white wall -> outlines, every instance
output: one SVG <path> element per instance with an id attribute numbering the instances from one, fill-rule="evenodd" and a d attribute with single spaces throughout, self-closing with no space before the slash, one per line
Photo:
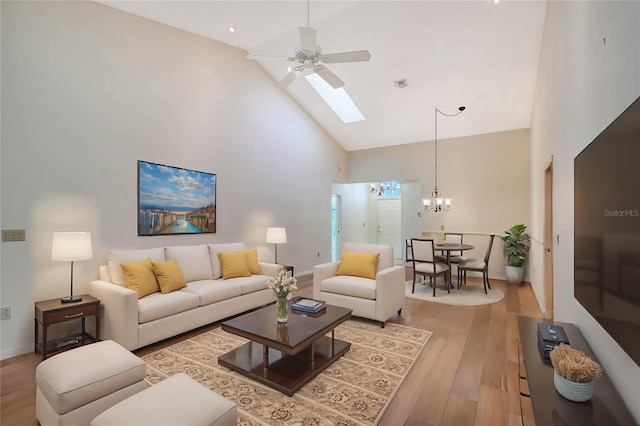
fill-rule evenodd
<path id="1" fill-rule="evenodd" d="M 608 1 L 586 2 L 563 1 L 548 3 L 543 43 L 537 83 L 531 135 L 532 235 L 542 240 L 543 233 L 544 167 L 553 156 L 554 182 L 553 186 L 554 232 L 560 243 L 554 237 L 554 312 L 557 320 L 575 323 L 585 336 L 636 419 L 640 423 L 640 369 L 573 297 L 573 276 L 574 158 L 613 120 L 640 95 L 640 3 Z M 539 300 L 543 300 L 542 259 L 542 247 L 532 252 L 532 262 L 539 267 L 531 280 Z"/>
<path id="2" fill-rule="evenodd" d="M 296 272 L 310 271 L 315 263 L 330 260 L 330 208 L 331 182 L 345 182 L 347 153 L 255 63 L 244 58 L 247 52 L 125 13 L 94 2 L 1 2 L 2 12 L 2 143 L 1 162 L 2 228 L 26 228 L 27 242 L 3 243 L 1 268 L 2 306 L 12 306 L 13 319 L 2 321 L 2 358 L 33 350 L 33 301 L 68 295 L 70 264 L 49 260 L 53 230 L 84 230 L 92 232 L 94 259 L 74 264 L 74 290 L 86 293 L 88 281 L 97 277 L 98 265 L 106 263 L 107 249 L 238 241 L 258 247 L 261 260 L 273 260 L 273 247 L 264 242 L 266 226 L 286 226 L 289 243 L 278 246 L 279 260 L 296 266 Z M 138 237 L 136 223 L 137 159 L 217 174 L 217 233 L 203 235 Z"/>
<path id="3" fill-rule="evenodd" d="M 420 221 L 422 232 L 439 232 L 442 226 L 445 232 L 455 232 L 503 235 L 505 230 L 518 223 L 529 224 L 530 202 L 529 129 L 518 130 L 479 135 L 438 141 L 438 183 L 442 193 L 453 198 L 452 210 L 447 212 L 423 212 Z M 364 182 L 385 181 L 414 182 L 422 191 L 422 197 L 429 197 L 434 186 L 434 142 L 419 143 L 349 152 L 349 182 Z M 502 255 L 503 243 L 495 238 L 489 271 L 491 277 L 504 279 L 504 259 Z M 483 258 L 486 250 L 487 237 L 465 237 L 465 242 L 475 245 L 476 249 L 465 253 L 469 257 Z M 403 215 L 418 215 L 414 208 L 406 211 Z"/>

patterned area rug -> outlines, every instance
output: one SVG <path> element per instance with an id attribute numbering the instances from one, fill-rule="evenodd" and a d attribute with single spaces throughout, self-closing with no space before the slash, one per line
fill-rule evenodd
<path id="1" fill-rule="evenodd" d="M 466 285 L 462 285 L 460 289 L 454 288 L 448 293 L 443 282 L 438 282 L 436 289 L 436 296 L 433 298 L 433 288 L 429 286 L 428 279 L 426 284 L 416 282 L 414 294 L 411 292 L 412 288 L 412 281 L 410 280 L 405 282 L 405 293 L 406 297 L 432 302 L 460 306 L 476 306 L 496 303 L 502 300 L 505 295 L 501 290 L 495 289 L 487 289 L 487 294 L 485 294 L 483 284 L 469 281 Z"/>
<path id="2" fill-rule="evenodd" d="M 352 343 L 351 348 L 345 355 L 290 397 L 218 365 L 217 357 L 245 343 L 245 339 L 225 332 L 218 328 L 142 357 L 148 366 L 146 379 L 151 385 L 177 373 L 184 372 L 199 382 L 235 403 L 238 408 L 238 425 L 376 425 L 392 398 L 431 336 L 432 332 L 389 323 L 383 329 L 376 323 L 350 319 L 336 328 L 334 337 Z"/>

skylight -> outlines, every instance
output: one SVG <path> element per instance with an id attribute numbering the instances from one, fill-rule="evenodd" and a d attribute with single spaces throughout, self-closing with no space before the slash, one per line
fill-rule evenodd
<path id="1" fill-rule="evenodd" d="M 334 89 L 319 76 L 315 73 L 306 75 L 306 78 L 312 86 L 344 123 L 348 123 L 365 120 L 365 118 L 349 96 L 343 88 Z"/>

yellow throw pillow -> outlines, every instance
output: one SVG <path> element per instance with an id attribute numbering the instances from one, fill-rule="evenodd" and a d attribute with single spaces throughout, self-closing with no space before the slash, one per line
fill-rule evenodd
<path id="1" fill-rule="evenodd" d="M 342 252 L 341 257 L 341 261 L 337 271 L 336 275 L 346 275 L 355 276 L 372 279 L 376 279 L 376 272 L 380 253 L 368 253 L 346 252 Z"/>
<path id="2" fill-rule="evenodd" d="M 156 277 L 152 268 L 152 263 L 151 258 L 147 258 L 142 261 L 137 263 L 121 264 L 120 266 L 122 270 L 126 286 L 130 289 L 136 291 L 138 294 L 138 299 L 160 290 Z"/>
<path id="3" fill-rule="evenodd" d="M 252 275 L 256 274 L 257 275 L 261 274 L 261 269 L 259 265 L 258 258 L 257 249 L 253 248 L 245 251 L 246 255 L 247 264 L 249 269 L 249 271 Z"/>
<path id="4" fill-rule="evenodd" d="M 163 294 L 178 290 L 187 286 L 187 283 L 176 259 L 175 258 L 165 262 L 152 262 L 152 267 L 158 282 L 160 289 Z"/>
<path id="5" fill-rule="evenodd" d="M 219 252 L 219 256 L 221 264 L 222 274 L 222 278 L 225 279 L 240 277 L 246 277 L 251 276 L 247 262 L 247 255 L 245 251 L 241 251 L 237 252 L 233 252 L 227 253 L 223 252 Z"/>

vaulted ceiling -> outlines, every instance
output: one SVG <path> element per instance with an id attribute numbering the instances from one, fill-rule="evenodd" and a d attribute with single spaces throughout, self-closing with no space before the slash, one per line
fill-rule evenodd
<path id="1" fill-rule="evenodd" d="M 491 1 L 371 1 L 349 0 L 335 1 L 315 0 L 310 2 L 297 0 L 281 1 L 99 1 L 104 4 L 246 50 L 249 54 L 291 56 L 300 42 L 299 27 L 307 26 L 307 17 L 317 32 L 317 44 L 327 53 L 367 49 L 372 54 L 369 62 L 331 64 L 327 66 L 346 83 L 344 88 L 365 116 L 365 121 L 344 124 L 303 78 L 298 78 L 285 89 L 304 108 L 348 151 L 434 140 L 434 111 L 436 107 L 446 113 L 455 113 L 460 105 L 467 106 L 465 112 L 454 119 L 440 116 L 438 120 L 438 139 L 475 135 L 530 127 L 536 79 L 547 1 L 525 1 L 503 0 L 496 5 Z M 274 79 L 274 85 L 286 75 L 288 63 L 284 58 L 257 61 Z M 393 81 L 406 79 L 407 87 L 398 89 Z M 237 29 L 232 33 L 227 30 L 230 25 Z"/>

